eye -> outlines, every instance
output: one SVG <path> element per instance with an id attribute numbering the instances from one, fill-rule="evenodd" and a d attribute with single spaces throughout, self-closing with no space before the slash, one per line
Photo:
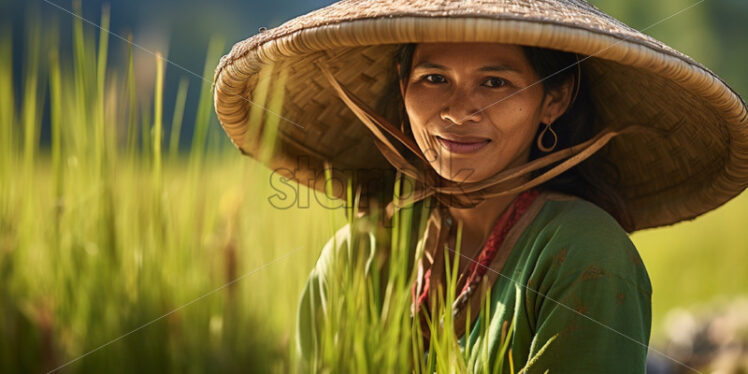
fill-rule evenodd
<path id="1" fill-rule="evenodd" d="M 495 77 L 491 77 L 485 81 L 489 83 L 489 87 L 492 88 L 496 88 L 501 87 L 507 85 L 507 81 L 504 80 L 500 78 Z"/>
<path id="2" fill-rule="evenodd" d="M 439 74 L 426 74 L 421 77 L 422 80 L 425 80 L 430 83 L 442 83 L 445 81 L 444 76 L 443 76 Z M 433 79 L 428 79 L 430 78 L 435 78 Z"/>

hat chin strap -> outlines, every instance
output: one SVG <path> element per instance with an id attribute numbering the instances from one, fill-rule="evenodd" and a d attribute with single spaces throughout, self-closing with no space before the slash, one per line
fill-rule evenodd
<path id="1" fill-rule="evenodd" d="M 485 199 L 518 193 L 537 186 L 551 179 L 585 160 L 603 147 L 614 137 L 623 133 L 644 131 L 662 133 L 659 129 L 633 124 L 618 130 L 610 128 L 604 129 L 591 139 L 576 145 L 562 149 L 516 167 L 502 171 L 479 182 L 455 182 L 439 176 L 432 167 L 418 168 L 411 164 L 390 141 L 385 132 L 396 138 L 420 159 L 425 165 L 429 164 L 418 145 L 346 88 L 322 65 L 316 63 L 340 98 L 367 127 L 374 135 L 375 144 L 381 153 L 396 169 L 422 183 L 425 187 L 415 189 L 413 195 L 406 198 L 398 198 L 389 203 L 386 208 L 387 217 L 391 218 L 395 211 L 433 195 L 440 202 L 451 207 L 464 208 L 475 207 Z M 520 177 L 561 160 L 564 161 L 540 175 L 515 187 L 510 186 Z"/>

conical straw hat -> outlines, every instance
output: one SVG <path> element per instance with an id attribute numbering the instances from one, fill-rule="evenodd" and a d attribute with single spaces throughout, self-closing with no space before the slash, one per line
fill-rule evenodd
<path id="1" fill-rule="evenodd" d="M 581 64 L 597 116 L 594 125 L 600 129 L 634 124 L 655 129 L 667 136 L 643 133 L 619 135 L 594 155 L 616 165 L 620 174 L 611 177 L 633 220 L 633 230 L 666 225 L 692 218 L 718 207 L 748 187 L 748 111 L 742 98 L 715 74 L 687 56 L 626 25 L 585 2 L 576 0 L 519 0 L 483 1 L 478 0 L 404 1 L 363 0 L 342 1 L 298 17 L 272 29 L 265 30 L 233 46 L 232 51 L 221 59 L 214 76 L 214 104 L 219 120 L 233 143 L 243 153 L 262 160 L 273 170 L 323 192 L 324 188 L 323 164 L 329 162 L 335 172 L 364 170 L 369 178 L 381 170 L 395 170 L 380 153 L 371 134 L 340 98 L 318 66 L 327 66 L 341 84 L 370 106 L 382 101 L 396 77 L 394 55 L 400 44 L 424 42 L 496 42 L 556 49 L 583 55 Z M 335 195 L 343 198 L 346 189 L 335 185 Z M 266 140 L 276 138 L 272 145 Z"/>

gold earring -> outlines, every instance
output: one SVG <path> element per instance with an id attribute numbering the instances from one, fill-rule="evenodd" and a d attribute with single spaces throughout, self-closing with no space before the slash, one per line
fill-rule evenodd
<path id="1" fill-rule="evenodd" d="M 558 137 L 557 139 L 557 135 L 551 126 L 551 123 L 547 123 L 545 128 L 539 135 L 537 139 L 537 146 L 540 150 L 544 152 L 549 152 L 556 148 Z M 553 136 L 553 143 L 551 147 L 545 147 L 543 144 L 542 140 L 548 130 L 550 130 L 550 131 Z"/>

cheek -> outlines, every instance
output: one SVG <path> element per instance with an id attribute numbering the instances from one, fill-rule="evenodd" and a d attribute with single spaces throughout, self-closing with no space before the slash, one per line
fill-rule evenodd
<path id="1" fill-rule="evenodd" d="M 427 118 L 435 111 L 438 111 L 436 103 L 440 101 L 434 97 L 433 93 L 429 93 L 420 88 L 417 84 L 409 87 L 407 93 L 404 99 L 404 103 L 407 111 L 410 117 L 415 119 L 415 122 L 424 123 Z"/>
<path id="2" fill-rule="evenodd" d="M 425 100 L 423 95 L 419 95 L 416 89 L 407 92 L 404 102 L 406 111 L 415 140 L 425 155 L 428 150 L 436 149 L 437 144 L 434 144 L 428 133 L 428 124 L 438 115 L 439 109 L 434 100 Z"/>
<path id="3" fill-rule="evenodd" d="M 536 109 L 529 105 L 518 104 L 492 110 L 488 113 L 489 117 L 496 128 L 502 141 L 514 144 L 521 143 L 528 138 L 533 136 L 537 129 L 540 119 Z"/>
<path id="4" fill-rule="evenodd" d="M 493 148 L 497 157 L 508 163 L 531 146 L 540 120 L 538 116 L 530 107 L 520 105 L 508 110 L 498 111 L 492 111 L 490 115 L 491 120 L 495 127 L 497 132 L 497 142 Z"/>

